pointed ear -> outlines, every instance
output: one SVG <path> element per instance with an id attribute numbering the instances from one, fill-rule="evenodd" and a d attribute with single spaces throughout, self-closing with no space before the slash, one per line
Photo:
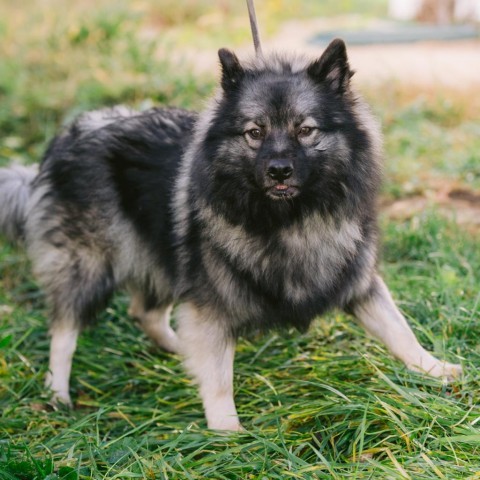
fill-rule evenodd
<path id="1" fill-rule="evenodd" d="M 346 46 L 343 40 L 339 39 L 334 39 L 328 46 L 320 58 L 309 65 L 306 71 L 312 79 L 319 83 L 326 83 L 331 89 L 340 94 L 345 92 L 349 88 L 350 79 L 354 73 L 350 69 L 347 56 Z"/>
<path id="2" fill-rule="evenodd" d="M 221 83 L 222 87 L 225 92 L 231 91 L 233 89 L 237 88 L 240 81 L 244 74 L 244 70 L 243 70 L 237 57 L 234 53 L 227 49 L 222 48 L 218 52 L 219 57 L 222 69 L 222 76 Z"/>

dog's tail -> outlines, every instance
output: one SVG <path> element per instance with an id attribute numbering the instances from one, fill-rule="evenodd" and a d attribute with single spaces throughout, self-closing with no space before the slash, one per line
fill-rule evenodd
<path id="1" fill-rule="evenodd" d="M 31 191 L 31 185 L 38 172 L 38 165 L 29 166 L 13 165 L 6 168 L 0 168 L 0 234 L 2 234 L 11 241 L 18 241 L 23 238 L 26 215 L 27 204 Z"/>

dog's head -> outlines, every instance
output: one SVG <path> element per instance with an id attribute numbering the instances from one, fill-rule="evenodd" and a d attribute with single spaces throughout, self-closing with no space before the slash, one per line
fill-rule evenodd
<path id="1" fill-rule="evenodd" d="M 218 189 L 239 195 L 246 193 L 268 205 L 287 199 L 290 204 L 306 201 L 336 203 L 346 196 L 350 188 L 355 188 L 351 169 L 369 171 L 360 162 L 369 163 L 372 148 L 371 118 L 363 105 L 359 105 L 350 88 L 350 79 L 353 74 L 349 66 L 344 41 L 333 40 L 318 60 L 310 62 L 286 60 L 278 56 L 256 59 L 254 63 L 243 65 L 231 51 L 221 48 L 219 55 L 222 71 L 221 85 L 222 91 L 206 136 L 206 143 L 216 178 Z"/>

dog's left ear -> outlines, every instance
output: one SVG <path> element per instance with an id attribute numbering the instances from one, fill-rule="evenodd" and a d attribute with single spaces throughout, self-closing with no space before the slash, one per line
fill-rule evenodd
<path id="1" fill-rule="evenodd" d="M 227 93 L 237 88 L 239 83 L 242 78 L 244 74 L 244 70 L 241 65 L 236 55 L 228 49 L 223 48 L 218 51 L 218 54 L 222 69 L 222 76 L 221 83 L 223 90 Z"/>
<path id="2" fill-rule="evenodd" d="M 312 79 L 320 83 L 325 83 L 335 92 L 341 94 L 345 92 L 349 87 L 350 79 L 354 73 L 349 66 L 345 44 L 343 40 L 339 39 L 334 39 L 328 46 L 320 58 L 309 65 L 306 71 Z"/>

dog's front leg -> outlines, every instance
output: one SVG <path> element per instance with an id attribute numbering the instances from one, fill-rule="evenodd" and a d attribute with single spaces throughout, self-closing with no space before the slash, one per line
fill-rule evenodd
<path id="1" fill-rule="evenodd" d="M 379 276 L 375 276 L 368 295 L 350 305 L 349 309 L 369 333 L 384 343 L 392 354 L 405 363 L 408 368 L 415 371 L 423 372 L 435 377 L 444 377 L 450 380 L 462 374 L 461 366 L 436 359 L 420 345 L 414 334 L 405 319 L 396 306 L 385 284 Z"/>
<path id="2" fill-rule="evenodd" d="M 184 355 L 184 362 L 188 371 L 198 383 L 209 429 L 221 430 L 240 431 L 242 428 L 237 415 L 233 397 L 233 369 L 235 342 L 226 333 L 219 319 L 215 318 L 201 311 L 191 304 L 184 304 L 179 307 L 178 316 L 178 332 L 180 352 Z"/>

